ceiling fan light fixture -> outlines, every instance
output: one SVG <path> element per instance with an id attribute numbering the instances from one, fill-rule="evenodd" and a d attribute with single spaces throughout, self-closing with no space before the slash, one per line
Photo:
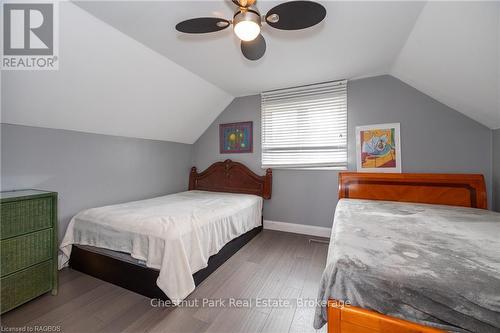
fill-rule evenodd
<path id="1" fill-rule="evenodd" d="M 246 11 L 241 11 L 236 14 L 233 19 L 234 31 L 238 38 L 243 41 L 251 41 L 255 39 L 260 33 L 261 27 L 261 19 L 260 15 L 256 12 L 252 10 L 244 10 Z"/>
<path id="2" fill-rule="evenodd" d="M 240 48 L 243 55 L 246 59 L 254 61 L 263 57 L 266 50 L 266 42 L 261 32 L 261 27 L 265 22 L 269 27 L 281 30 L 299 30 L 308 28 L 318 24 L 326 17 L 326 8 L 313 0 L 297 0 L 287 1 L 279 4 L 270 9 L 266 14 L 261 16 L 259 12 L 254 6 L 257 0 L 231 0 L 238 8 L 235 13 L 232 20 L 215 17 L 199 17 L 185 20 L 178 23 L 175 27 L 177 31 L 190 34 L 210 33 L 226 29 L 233 25 L 234 33 L 240 40 Z"/>

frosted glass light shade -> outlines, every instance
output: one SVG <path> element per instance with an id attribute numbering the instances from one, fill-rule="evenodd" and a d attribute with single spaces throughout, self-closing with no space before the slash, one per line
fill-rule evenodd
<path id="1" fill-rule="evenodd" d="M 234 31 L 238 38 L 244 41 L 251 41 L 255 39 L 260 33 L 260 26 L 256 23 L 252 21 L 241 21 L 234 26 Z"/>
<path id="2" fill-rule="evenodd" d="M 234 31 L 238 38 L 243 41 L 251 41 L 255 39 L 260 33 L 261 29 L 261 18 L 259 13 L 250 9 L 245 11 L 241 11 L 236 14 L 233 21 L 234 27 Z"/>

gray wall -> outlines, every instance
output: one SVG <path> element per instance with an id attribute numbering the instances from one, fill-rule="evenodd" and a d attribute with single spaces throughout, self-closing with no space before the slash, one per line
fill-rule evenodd
<path id="1" fill-rule="evenodd" d="M 1 170 L 2 190 L 25 188 L 37 188 L 57 191 L 60 195 L 59 211 L 60 235 L 64 232 L 69 219 L 81 209 L 145 198 L 186 189 L 189 169 L 192 163 L 202 169 L 219 160 L 228 158 L 245 163 L 255 172 L 263 174 L 260 163 L 260 96 L 236 98 L 193 145 L 92 134 L 70 131 L 1 124 Z M 390 76 L 382 76 L 348 82 L 349 169 L 355 170 L 355 149 L 354 130 L 357 125 L 391 122 L 401 122 L 403 172 L 477 172 L 485 175 L 491 203 L 492 165 L 495 169 L 496 207 L 500 210 L 500 161 L 500 130 L 492 131 Z M 337 198 L 337 171 L 274 170 L 273 198 L 265 204 L 264 217 L 269 220 L 330 227 Z M 219 154 L 218 124 L 249 120 L 254 122 L 254 154 Z"/>
<path id="2" fill-rule="evenodd" d="M 500 129 L 498 129 L 493 131 L 493 160 L 493 186 L 494 194 L 493 192 L 494 202 L 494 209 L 500 213 Z"/>
<path id="3" fill-rule="evenodd" d="M 402 160 L 403 172 L 420 172 L 481 173 L 485 175 L 490 199 L 492 181 L 491 130 L 411 87 L 391 76 L 381 76 L 348 82 L 348 113 L 349 169 L 355 170 L 355 126 L 362 125 L 396 122 L 401 122 Z M 270 220 L 330 227 L 337 199 L 337 171 L 287 170 L 273 170 L 273 198 L 265 204 L 264 218 Z M 193 151 L 193 163 L 202 170 L 215 161 L 228 158 L 245 163 L 255 172 L 263 174 L 260 163 L 260 96 L 254 95 L 235 99 L 196 142 Z M 254 121 L 254 154 L 219 154 L 218 124 L 239 121 Z"/>
<path id="4" fill-rule="evenodd" d="M 1 124 L 1 183 L 2 190 L 30 188 L 59 191 L 59 237 L 61 238 L 71 217 L 82 209 L 152 197 L 157 195 L 187 190 L 189 170 L 191 166 L 192 145 L 158 141 L 92 134 L 70 131 Z"/>

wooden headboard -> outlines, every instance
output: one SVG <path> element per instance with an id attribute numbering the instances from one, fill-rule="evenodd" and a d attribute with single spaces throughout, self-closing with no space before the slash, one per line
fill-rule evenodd
<path id="1" fill-rule="evenodd" d="M 346 198 L 380 200 L 437 204 L 469 207 L 487 209 L 487 197 L 484 178 L 481 174 L 418 174 L 404 173 L 400 174 L 390 173 L 372 173 L 340 172 L 339 177 L 339 198 Z"/>
<path id="2" fill-rule="evenodd" d="M 232 161 L 228 159 L 223 162 L 216 162 L 202 172 L 198 174 L 196 167 L 192 167 L 189 179 L 189 190 L 200 190 L 235 193 L 252 194 L 260 196 L 266 199 L 270 199 L 272 190 L 272 170 L 267 168 L 265 176 L 260 176 L 254 173 L 247 167 L 241 163 Z"/>

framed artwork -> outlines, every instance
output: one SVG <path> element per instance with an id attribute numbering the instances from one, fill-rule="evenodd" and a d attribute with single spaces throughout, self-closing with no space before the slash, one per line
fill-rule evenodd
<path id="1" fill-rule="evenodd" d="M 235 153 L 253 153 L 253 122 L 249 122 L 244 122 L 224 124 L 219 124 L 220 148 L 220 154 Z"/>
<path id="2" fill-rule="evenodd" d="M 387 124 L 381 124 L 356 127 L 356 160 L 358 172 L 388 172 L 401 173 L 401 152 L 400 127 L 400 123 L 391 123 Z"/>

